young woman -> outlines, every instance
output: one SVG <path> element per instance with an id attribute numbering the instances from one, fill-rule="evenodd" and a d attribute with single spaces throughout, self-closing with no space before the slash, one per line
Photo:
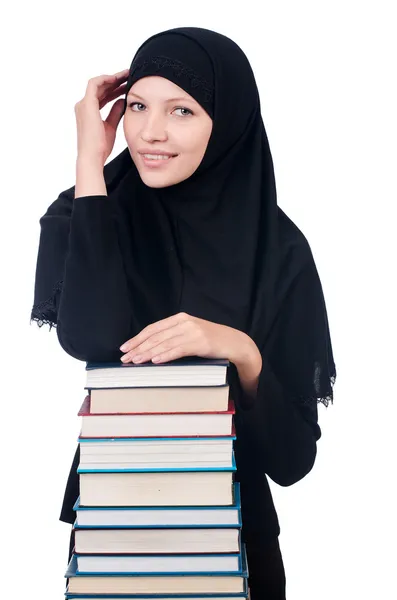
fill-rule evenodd
<path id="1" fill-rule="evenodd" d="M 313 467 L 320 431 L 316 404 L 332 401 L 336 373 L 322 288 L 309 245 L 304 235 L 277 205 L 273 163 L 261 114 L 260 100 L 253 72 L 243 51 L 230 39 L 209 29 L 176 28 L 151 36 L 137 51 L 129 68 L 114 75 L 103 75 L 89 80 L 84 98 L 75 105 L 78 136 L 76 185 L 62 192 L 40 220 L 41 229 L 32 320 L 55 326 L 60 344 L 67 353 L 82 361 L 166 362 L 186 355 L 230 359 L 230 393 L 236 405 L 236 479 L 241 482 L 243 537 L 247 547 L 252 600 L 285 598 L 285 575 L 278 539 L 280 529 L 267 478 L 287 487 L 302 479 Z M 79 493 L 77 448 L 66 489 L 60 520 L 74 523 L 73 505 Z M 118 125 L 122 117 L 127 148 L 105 166 L 113 148 Z M 101 120 L 100 109 L 118 96 L 105 122 Z"/>

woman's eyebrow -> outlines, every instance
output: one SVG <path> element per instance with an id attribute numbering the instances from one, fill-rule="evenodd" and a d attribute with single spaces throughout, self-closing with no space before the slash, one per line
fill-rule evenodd
<path id="1" fill-rule="evenodd" d="M 184 101 L 191 101 L 191 99 L 186 97 L 174 97 L 176 98 L 172 98 L 165 100 L 165 102 Z M 140 99 L 140 100 L 144 100 L 144 98 L 135 93 L 132 92 L 128 94 L 127 97 L 133 96 Z"/>

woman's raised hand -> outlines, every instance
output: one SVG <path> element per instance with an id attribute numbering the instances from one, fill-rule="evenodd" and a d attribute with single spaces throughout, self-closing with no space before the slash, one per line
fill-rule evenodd
<path id="1" fill-rule="evenodd" d="M 114 103 L 106 119 L 102 120 L 100 110 L 108 103 L 126 92 L 126 80 L 128 79 L 129 69 L 125 69 L 113 75 L 102 75 L 89 79 L 84 97 L 75 106 L 75 111 L 77 126 L 78 157 L 90 160 L 99 160 L 104 165 L 114 146 L 118 124 L 121 119 L 124 103 L 124 97 Z"/>

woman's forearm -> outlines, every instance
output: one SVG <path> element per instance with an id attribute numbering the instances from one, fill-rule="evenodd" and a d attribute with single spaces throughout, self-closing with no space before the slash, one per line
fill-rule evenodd
<path id="1" fill-rule="evenodd" d="M 131 334 L 131 301 L 118 241 L 117 232 L 113 218 L 112 205 L 108 197 L 104 175 L 103 163 L 99 160 L 80 155 L 76 162 L 76 179 L 75 194 L 70 222 L 70 228 L 67 253 L 64 266 L 62 291 L 59 301 L 57 320 L 57 332 L 59 341 L 64 350 L 74 357 L 86 361 L 100 361 L 105 362 L 118 361 L 120 357 L 119 345 Z"/>
<path id="2" fill-rule="evenodd" d="M 254 400 L 256 396 L 259 381 L 259 377 L 262 369 L 262 358 L 259 350 L 255 343 L 252 340 L 247 342 L 247 344 L 241 346 L 241 352 L 239 357 L 234 362 L 236 366 L 241 386 L 245 394 Z"/>
<path id="3" fill-rule="evenodd" d="M 76 161 L 76 173 L 75 198 L 88 196 L 107 195 L 107 190 L 103 172 L 103 166 L 100 161 L 88 157 L 84 157 L 79 156 Z"/>

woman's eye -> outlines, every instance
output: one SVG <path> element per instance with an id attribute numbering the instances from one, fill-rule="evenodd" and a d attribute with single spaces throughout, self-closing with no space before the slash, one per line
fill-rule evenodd
<path id="1" fill-rule="evenodd" d="M 180 107 L 175 110 L 187 111 L 189 114 L 193 114 L 191 110 L 184 107 Z"/>
<path id="2" fill-rule="evenodd" d="M 129 105 L 131 108 L 135 105 L 139 105 L 144 106 L 144 105 L 138 102 L 133 102 Z"/>
<path id="3" fill-rule="evenodd" d="M 193 114 L 193 112 L 189 109 L 185 107 L 179 107 L 174 110 L 187 111 L 188 114 Z M 132 109 L 134 105 L 145 106 L 144 104 L 137 102 L 133 102 L 129 104 L 129 105 Z M 182 116 L 187 116 L 186 112 L 185 114 L 180 115 Z M 136 110 L 135 112 L 141 112 L 140 110 Z"/>

